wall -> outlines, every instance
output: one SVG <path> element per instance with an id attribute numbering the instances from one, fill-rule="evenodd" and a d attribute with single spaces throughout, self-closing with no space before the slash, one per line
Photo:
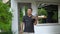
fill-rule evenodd
<path id="1" fill-rule="evenodd" d="M 60 3 L 60 0 L 34 0 L 36 1 L 40 2 L 38 1 L 43 2 L 49 2 L 56 3 Z"/>
<path id="2" fill-rule="evenodd" d="M 41 24 L 43 25 L 39 24 L 41 25 L 36 25 L 35 28 L 35 34 L 60 34 L 60 25 L 51 24 L 53 25 L 50 24 L 50 25 L 45 24 L 47 25 Z"/>

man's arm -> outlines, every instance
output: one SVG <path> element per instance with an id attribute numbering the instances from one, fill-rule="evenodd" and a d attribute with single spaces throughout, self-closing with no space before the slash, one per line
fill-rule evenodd
<path id="1" fill-rule="evenodd" d="M 35 20 L 34 25 L 38 24 L 37 23 L 38 18 L 36 17 L 34 17 Z"/>
<path id="2" fill-rule="evenodd" d="M 23 16 L 22 20 L 23 18 L 21 25 L 21 32 L 23 32 L 23 28 L 25 20 L 25 16 Z"/>
<path id="3" fill-rule="evenodd" d="M 20 26 L 21 30 L 20 28 L 20 33 L 23 33 L 23 27 L 24 23 L 21 23 L 21 28 Z"/>
<path id="4" fill-rule="evenodd" d="M 21 23 L 20 27 L 21 25 L 20 29 L 20 33 L 24 32 L 23 31 L 23 23 Z"/>

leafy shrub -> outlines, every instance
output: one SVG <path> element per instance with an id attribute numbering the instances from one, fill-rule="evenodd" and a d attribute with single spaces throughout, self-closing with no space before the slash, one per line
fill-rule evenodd
<path id="1" fill-rule="evenodd" d="M 12 19 L 12 15 L 11 11 L 10 10 L 9 12 L 10 8 L 8 5 L 1 2 L 0 3 L 0 30 L 5 31 L 10 31 L 11 29 L 11 25 Z"/>

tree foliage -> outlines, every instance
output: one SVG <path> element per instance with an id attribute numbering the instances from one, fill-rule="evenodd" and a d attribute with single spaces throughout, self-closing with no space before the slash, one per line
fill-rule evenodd
<path id="1" fill-rule="evenodd" d="M 9 31 L 11 28 L 12 16 L 12 15 L 11 11 L 10 10 L 9 12 L 10 8 L 8 5 L 1 2 L 0 3 L 0 29 L 5 31 Z"/>

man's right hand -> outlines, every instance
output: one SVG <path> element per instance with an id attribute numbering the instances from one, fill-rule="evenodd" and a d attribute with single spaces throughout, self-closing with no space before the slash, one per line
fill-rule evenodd
<path id="1" fill-rule="evenodd" d="M 20 34 L 23 34 L 23 30 L 20 30 Z"/>

